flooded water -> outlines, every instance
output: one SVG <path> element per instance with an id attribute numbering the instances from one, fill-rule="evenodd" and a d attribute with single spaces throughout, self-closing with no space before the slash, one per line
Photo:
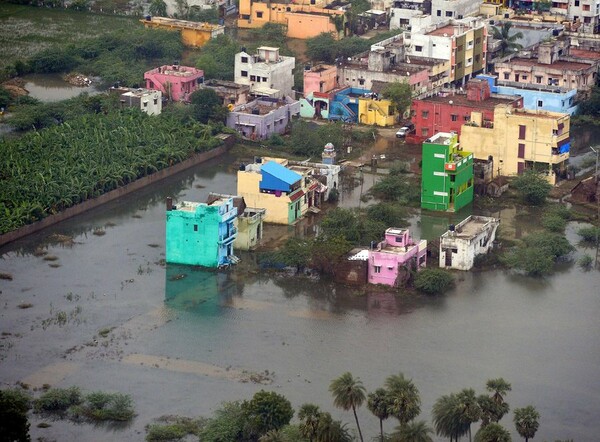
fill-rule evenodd
<path id="1" fill-rule="evenodd" d="M 0 249 L 0 271 L 13 274 L 13 281 L 0 280 L 0 380 L 9 386 L 20 380 L 36 388 L 46 383 L 58 386 L 78 385 L 87 390 L 121 391 L 135 399 L 137 417 L 129 426 L 117 428 L 53 421 L 48 429 L 36 428 L 41 419 L 34 416 L 31 427 L 32 439 L 93 441 L 102 440 L 142 440 L 146 423 L 164 414 L 209 415 L 223 401 L 249 398 L 261 388 L 272 389 L 288 397 L 296 408 L 307 401 L 315 403 L 352 426 L 352 414 L 335 409 L 327 387 L 331 380 L 347 370 L 360 377 L 369 391 L 382 386 L 386 376 L 400 372 L 414 379 L 422 398 L 422 419 L 430 420 L 430 410 L 437 397 L 471 386 L 483 394 L 486 379 L 502 376 L 512 383 L 513 391 L 507 396 L 512 408 L 534 404 L 542 416 L 536 440 L 573 439 L 577 441 L 595 441 L 600 433 L 600 326 L 599 272 L 585 272 L 566 262 L 554 276 L 539 280 L 515 276 L 505 272 L 460 273 L 457 287 L 445 297 L 397 296 L 390 292 L 349 289 L 329 282 L 294 278 L 258 271 L 254 253 L 241 253 L 242 264 L 226 273 L 164 264 L 165 198 L 171 195 L 179 199 L 202 201 L 210 191 L 235 192 L 235 160 L 225 156 L 28 238 Z M 265 227 L 271 242 L 315 225 L 311 220 L 297 226 Z M 444 217 L 425 217 L 414 222 L 418 230 L 429 236 L 449 223 Z M 503 228 L 527 229 L 536 223 L 534 215 L 524 219 L 503 212 Z M 363 407 L 358 414 L 368 439 L 378 433 L 378 421 Z M 358 200 L 360 185 L 342 187 L 344 204 L 350 206 Z M 502 423 L 517 437 L 510 414 Z M 572 224 L 566 233 L 574 243 L 576 226 Z M 58 235 L 72 236 L 73 241 L 60 243 Z M 59 312 L 65 312 L 67 321 L 59 321 Z M 390 432 L 395 424 L 390 420 L 385 425 Z M 105 339 L 98 332 L 110 328 Z M 103 228 L 104 236 L 92 233 Z"/>
<path id="2" fill-rule="evenodd" d="M 100 93 L 94 84 L 86 87 L 78 87 L 67 82 L 58 74 L 31 74 L 22 78 L 26 82 L 24 88 L 29 92 L 29 96 L 38 99 L 43 102 L 50 102 L 59 101 L 75 97 L 84 92 L 93 95 Z"/>

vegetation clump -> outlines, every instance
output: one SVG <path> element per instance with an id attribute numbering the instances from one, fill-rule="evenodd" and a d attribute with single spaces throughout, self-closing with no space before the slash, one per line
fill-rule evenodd
<path id="1" fill-rule="evenodd" d="M 577 233 L 580 237 L 584 243 L 591 245 L 597 245 L 600 237 L 600 227 L 591 226 L 589 227 L 585 227 L 578 229 Z"/>
<path id="2" fill-rule="evenodd" d="M 28 421 L 27 413 L 31 407 L 31 398 L 21 390 L 17 389 L 0 390 L 0 440 L 7 441 L 30 441 L 29 432 L 30 425 Z"/>
<path id="3" fill-rule="evenodd" d="M 501 257 L 501 261 L 509 268 L 521 271 L 530 276 L 542 276 L 551 273 L 555 262 L 565 257 L 575 249 L 564 236 L 557 233 L 541 232 L 531 234 L 524 238 L 523 243 L 510 250 Z"/>
<path id="4" fill-rule="evenodd" d="M 430 295 L 438 294 L 442 294 L 449 290 L 454 284 L 454 277 L 448 272 L 442 269 L 426 268 L 416 273 L 414 280 L 414 285 L 416 289 Z"/>
<path id="5" fill-rule="evenodd" d="M 133 402 L 130 396 L 122 393 L 108 393 L 99 391 L 87 394 L 82 402 L 76 406 L 72 408 L 71 412 L 76 416 L 80 415 L 94 421 L 127 421 L 133 418 L 135 414 L 133 406 Z"/>
<path id="6" fill-rule="evenodd" d="M 83 399 L 81 391 L 78 387 L 73 386 L 65 389 L 59 388 L 54 388 L 50 389 L 44 393 L 38 398 L 33 401 L 34 412 L 59 413 L 65 412 L 72 407 L 80 404 Z"/>
<path id="7" fill-rule="evenodd" d="M 527 170 L 512 181 L 511 185 L 516 189 L 524 203 L 535 206 L 544 204 L 552 188 L 543 174 L 534 170 Z"/>

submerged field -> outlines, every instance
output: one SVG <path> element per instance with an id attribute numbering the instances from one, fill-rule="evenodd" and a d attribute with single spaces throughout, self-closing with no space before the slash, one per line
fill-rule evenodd
<path id="1" fill-rule="evenodd" d="M 134 26 L 138 26 L 137 17 L 132 17 L 85 13 L 74 11 L 58 9 L 41 8 L 19 5 L 0 3 L 0 47 L 2 54 L 0 58 L 0 69 L 3 69 L 17 60 L 29 57 L 47 48 L 65 45 L 69 43 L 79 42 L 117 31 L 130 29 Z"/>

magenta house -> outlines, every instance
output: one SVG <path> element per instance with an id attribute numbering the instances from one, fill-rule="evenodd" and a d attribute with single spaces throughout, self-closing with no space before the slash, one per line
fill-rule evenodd
<path id="1" fill-rule="evenodd" d="M 422 240 L 417 243 L 411 238 L 410 233 L 408 229 L 395 228 L 388 228 L 385 233 L 385 239 L 379 243 L 375 249 L 369 250 L 368 257 L 368 282 L 372 284 L 382 284 L 396 287 L 401 285 L 409 279 L 412 269 L 417 269 L 426 265 L 427 240 Z"/>
<path id="2" fill-rule="evenodd" d="M 162 66 L 149 71 L 144 74 L 144 78 L 146 82 L 146 88 L 150 89 L 159 90 L 163 93 L 163 96 L 172 101 L 189 101 L 189 96 L 198 89 L 199 85 L 204 81 L 204 71 L 193 67 L 182 66 L 174 64 Z"/>

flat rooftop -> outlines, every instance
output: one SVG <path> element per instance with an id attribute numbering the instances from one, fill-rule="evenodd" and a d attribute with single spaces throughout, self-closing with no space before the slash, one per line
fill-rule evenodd
<path id="1" fill-rule="evenodd" d="M 171 76 L 182 77 L 191 77 L 195 76 L 202 77 L 204 74 L 203 70 L 198 69 L 194 67 L 181 66 L 177 65 L 165 65 L 147 72 L 145 74 L 153 74 L 157 73 Z"/>
<path id="2" fill-rule="evenodd" d="M 600 52 L 582 49 L 578 49 L 571 47 L 570 50 L 570 55 L 574 57 L 586 59 L 596 60 L 600 60 Z"/>
<path id="3" fill-rule="evenodd" d="M 483 231 L 485 226 L 489 223 L 496 220 L 493 218 L 476 216 L 472 216 L 466 220 L 466 222 L 459 223 L 456 227 L 454 232 L 448 231 L 443 234 L 442 237 L 447 238 L 452 238 L 467 239 L 472 238 L 476 236 Z"/>
<path id="4" fill-rule="evenodd" d="M 537 59 L 519 58 L 513 58 L 501 64 L 505 63 L 514 68 L 518 68 L 518 66 L 537 66 L 562 70 L 571 70 L 576 71 L 589 69 L 593 64 L 589 63 L 581 62 L 583 63 L 567 61 L 560 60 L 550 64 L 546 64 L 540 63 Z"/>
<path id="5" fill-rule="evenodd" d="M 522 98 L 519 96 L 513 96 L 509 97 L 505 96 L 499 96 L 494 94 L 488 99 L 481 101 L 474 101 L 468 100 L 466 94 L 462 93 L 463 94 L 451 94 L 443 96 L 433 96 L 421 99 L 420 101 L 432 103 L 448 104 L 454 106 L 464 106 L 471 107 L 475 109 L 480 109 L 493 110 L 498 105 L 502 104 L 509 105 L 516 102 Z"/>
<path id="6" fill-rule="evenodd" d="M 438 36 L 452 36 L 455 32 L 455 28 L 461 28 L 461 34 L 473 28 L 466 25 L 455 25 L 449 24 L 429 32 L 425 35 Z"/>

